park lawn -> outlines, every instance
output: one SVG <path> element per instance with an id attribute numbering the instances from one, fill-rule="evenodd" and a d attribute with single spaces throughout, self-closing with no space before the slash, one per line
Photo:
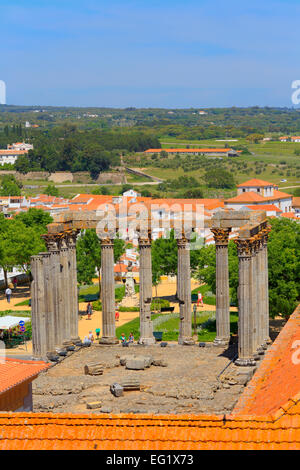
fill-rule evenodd
<path id="1" fill-rule="evenodd" d="M 158 314 L 151 317 L 155 324 L 155 319 L 163 320 L 165 317 L 165 321 L 160 321 L 158 327 L 154 327 L 154 331 L 163 331 L 163 341 L 177 341 L 179 332 L 179 314 Z M 211 316 L 211 312 L 197 312 L 197 327 L 203 325 L 201 333 L 198 330 L 198 340 L 205 342 L 212 342 L 216 335 L 216 321 Z M 136 341 L 139 339 L 140 335 L 139 327 L 140 321 L 138 317 L 116 329 L 116 335 L 119 339 L 122 333 L 124 333 L 127 339 L 132 332 Z M 231 333 L 236 334 L 238 327 L 238 315 L 232 312 L 230 315 L 230 327 Z"/>

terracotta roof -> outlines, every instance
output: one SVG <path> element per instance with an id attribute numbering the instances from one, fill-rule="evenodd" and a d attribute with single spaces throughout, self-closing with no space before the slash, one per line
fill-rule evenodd
<path id="1" fill-rule="evenodd" d="M 264 205 L 261 204 L 257 205 L 248 205 L 247 207 L 251 209 L 252 210 L 256 210 L 271 211 L 282 212 L 282 210 L 278 208 L 278 207 L 273 204 L 269 204 Z"/>
<path id="2" fill-rule="evenodd" d="M 247 191 L 249 192 L 242 193 L 234 197 L 225 200 L 225 204 L 228 203 L 242 203 L 261 202 L 266 201 L 266 198 L 265 198 L 261 195 L 257 193 L 252 191 Z"/>
<path id="3" fill-rule="evenodd" d="M 254 178 L 247 181 L 236 186 L 239 187 L 261 187 L 270 186 L 274 186 L 274 184 L 263 180 L 257 179 Z"/>
<path id="4" fill-rule="evenodd" d="M 178 415 L 157 416 L 151 415 L 106 415 L 100 416 L 69 414 L 35 413 L 0 413 L 0 450 L 16 449 L 23 450 L 39 449 L 44 450 L 89 450 L 205 450 L 242 450 L 251 449 L 255 450 L 274 449 L 300 449 L 300 410 L 293 405 L 278 420 L 273 417 L 212 416 Z"/>
<path id="5" fill-rule="evenodd" d="M 293 208 L 294 207 L 300 208 L 300 197 L 293 197 L 292 204 Z"/>
<path id="6" fill-rule="evenodd" d="M 300 345 L 300 305 L 299 305 L 268 351 L 266 356 L 235 407 L 234 415 L 266 415 L 287 409 L 293 406 L 297 403 L 298 415 L 300 421 L 300 408 L 299 404 L 300 396 L 300 361 L 297 356 L 296 350 Z M 296 352 L 296 356 L 292 355 Z"/>
<path id="7" fill-rule="evenodd" d="M 282 217 L 293 219 L 295 219 L 300 220 L 295 214 L 294 212 L 285 212 L 287 213 L 282 213 L 281 216 Z"/>
<path id="8" fill-rule="evenodd" d="M 27 361 L 9 358 L 5 358 L 4 362 L 0 362 L 0 393 L 3 393 L 26 380 L 30 378 L 34 378 L 42 371 L 47 369 L 49 365 L 42 361 Z"/>
<path id="9" fill-rule="evenodd" d="M 29 152 L 27 151 L 29 150 L 14 150 L 8 149 L 6 150 L 0 149 L 0 156 L 11 155 L 23 155 Z"/>

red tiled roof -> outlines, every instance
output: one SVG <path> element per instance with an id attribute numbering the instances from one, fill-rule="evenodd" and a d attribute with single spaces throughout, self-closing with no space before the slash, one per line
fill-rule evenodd
<path id="1" fill-rule="evenodd" d="M 149 415 L 107 415 L 99 416 L 71 414 L 36 413 L 0 413 L 0 450 L 7 450 L 15 449 L 24 450 L 73 450 L 206 450 L 243 450 L 300 449 L 300 409 L 295 406 L 289 408 L 278 420 L 273 417 L 226 416 L 164 415 L 159 416 Z"/>
<path id="2" fill-rule="evenodd" d="M 265 358 L 247 387 L 234 410 L 234 414 L 239 415 L 266 415 L 277 412 L 281 408 L 285 409 L 287 403 L 294 405 L 300 401 L 300 361 L 294 364 L 293 355 L 300 344 L 300 305 L 299 305 L 268 351 Z M 299 418 L 300 420 L 300 409 L 298 404 Z"/>
<path id="3" fill-rule="evenodd" d="M 261 187 L 270 186 L 274 186 L 274 184 L 263 180 L 257 179 L 254 178 L 247 181 L 236 186 L 239 187 Z"/>
<path id="4" fill-rule="evenodd" d="M 282 213 L 281 216 L 282 217 L 293 219 L 295 219 L 300 220 L 295 214 L 294 212 L 285 212 L 287 213 Z"/>
<path id="5" fill-rule="evenodd" d="M 47 369 L 49 365 L 42 361 L 25 361 L 16 359 L 6 358 L 4 362 L 0 364 L 0 393 L 3 393 L 17 385 L 30 378 L 34 378 L 42 371 Z"/>
<path id="6" fill-rule="evenodd" d="M 268 204 L 264 205 L 258 204 L 260 205 L 248 205 L 247 207 L 251 209 L 252 210 L 256 210 L 271 211 L 282 212 L 282 210 L 278 208 L 278 207 L 273 204 Z"/>
<path id="7" fill-rule="evenodd" d="M 225 204 L 228 203 L 242 203 L 261 202 L 266 201 L 266 198 L 265 198 L 261 195 L 252 191 L 247 191 L 249 192 L 242 193 L 229 199 L 225 200 Z"/>
<path id="8" fill-rule="evenodd" d="M 14 150 L 8 149 L 6 150 L 0 149 L 0 156 L 11 155 L 23 155 L 29 152 L 27 151 L 29 150 Z"/>
<path id="9" fill-rule="evenodd" d="M 293 197 L 292 204 L 293 208 L 294 207 L 300 208 L 300 197 Z"/>

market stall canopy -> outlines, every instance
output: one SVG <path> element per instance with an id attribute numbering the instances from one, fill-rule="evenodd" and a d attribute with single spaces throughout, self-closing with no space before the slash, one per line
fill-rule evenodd
<path id="1" fill-rule="evenodd" d="M 9 316 L 0 317 L 0 330 L 4 330 L 8 329 L 13 328 L 16 326 L 18 326 L 20 321 L 24 321 L 24 323 L 31 321 L 29 317 L 21 317 L 13 316 L 7 315 Z"/>

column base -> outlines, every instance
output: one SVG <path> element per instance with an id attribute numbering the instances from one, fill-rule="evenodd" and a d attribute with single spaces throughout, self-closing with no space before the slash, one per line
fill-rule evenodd
<path id="1" fill-rule="evenodd" d="M 217 336 L 213 342 L 213 345 L 217 347 L 227 347 L 229 346 L 230 338 L 219 338 Z"/>
<path id="2" fill-rule="evenodd" d="M 141 338 L 138 340 L 138 344 L 145 345 L 152 345 L 156 343 L 156 341 L 154 337 L 143 337 L 145 338 Z"/>
<path id="3" fill-rule="evenodd" d="M 256 361 L 252 358 L 239 358 L 235 361 L 235 365 L 240 366 L 246 367 L 249 366 L 254 366 L 256 365 Z"/>
<path id="4" fill-rule="evenodd" d="M 185 345 L 189 346 L 190 345 L 194 345 L 195 343 L 195 342 L 192 337 L 182 337 L 184 338 L 179 338 L 178 340 L 178 344 L 181 345 Z"/>
<path id="5" fill-rule="evenodd" d="M 117 338 L 113 337 L 101 337 L 99 340 L 99 344 L 110 345 L 118 344 L 119 342 L 119 340 Z"/>

